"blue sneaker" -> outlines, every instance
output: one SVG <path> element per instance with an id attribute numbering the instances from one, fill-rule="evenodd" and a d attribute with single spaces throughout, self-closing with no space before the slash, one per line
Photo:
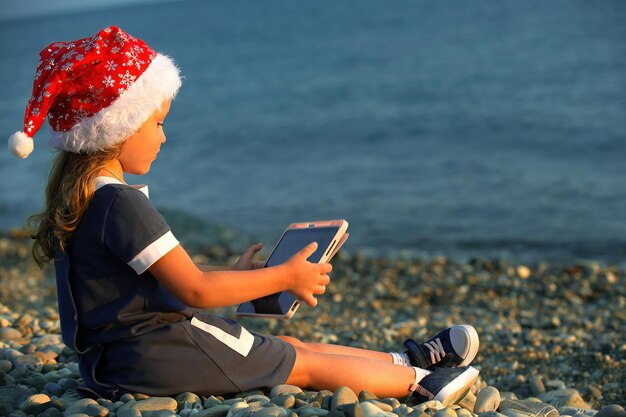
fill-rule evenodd
<path id="1" fill-rule="evenodd" d="M 476 330 L 471 325 L 456 325 L 441 331 L 427 341 L 422 343 L 418 343 L 411 339 L 405 340 L 404 345 L 407 349 L 407 354 L 412 365 L 423 369 L 427 369 L 433 366 L 442 367 L 460 367 L 469 365 L 473 360 L 478 352 L 479 340 Z"/>
<path id="2" fill-rule="evenodd" d="M 479 373 L 477 369 L 470 366 L 452 368 L 434 367 L 432 373 L 423 378 L 416 386 L 411 398 L 411 401 L 417 404 L 427 401 L 434 400 L 440 401 L 445 406 L 452 405 L 463 399 L 475 382 Z"/>

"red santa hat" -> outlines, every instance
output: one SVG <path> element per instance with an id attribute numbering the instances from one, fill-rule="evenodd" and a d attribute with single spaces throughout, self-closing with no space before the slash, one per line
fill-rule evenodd
<path id="1" fill-rule="evenodd" d="M 33 137 L 47 118 L 52 128 L 51 144 L 54 148 L 77 153 L 91 153 L 108 148 L 124 141 L 141 127 L 150 116 L 165 101 L 174 97 L 181 85 L 179 69 L 169 57 L 157 53 L 141 40 L 130 35 L 119 28 L 111 26 L 102 30 L 92 37 L 81 39 L 71 42 L 55 42 L 40 52 L 41 59 L 35 77 L 32 95 L 26 109 L 23 132 L 17 132 L 9 138 L 9 148 L 17 157 L 26 158 L 33 150 Z"/>

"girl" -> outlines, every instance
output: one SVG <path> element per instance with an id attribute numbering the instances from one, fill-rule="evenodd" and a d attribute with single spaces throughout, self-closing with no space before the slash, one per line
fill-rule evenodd
<path id="1" fill-rule="evenodd" d="M 304 343 L 291 337 L 280 337 L 251 333 L 234 321 L 199 311 L 205 309 L 237 304 L 286 289 L 314 308 L 329 282 L 330 264 L 313 264 L 306 260 L 317 249 L 314 241 L 281 266 L 260 269 L 254 258 L 262 244 L 251 246 L 232 267 L 197 267 L 150 202 L 147 187 L 126 185 L 124 173 L 139 175 L 147 173 L 166 139 L 163 126 L 172 101 L 181 84 L 179 71 L 171 59 L 152 50 L 147 44 L 116 27 L 107 27 L 90 38 L 50 44 L 42 52 L 24 122 L 24 131 L 13 134 L 8 145 L 16 155 L 26 158 L 33 148 L 32 138 L 47 118 L 53 130 L 52 145 L 60 151 L 50 174 L 44 211 L 35 220 L 33 254 L 39 265 L 54 259 L 63 341 L 78 353 L 83 392 L 115 399 L 127 392 L 140 392 L 152 395 L 172 395 L 187 391 L 205 395 L 233 393 L 285 383 L 320 390 L 347 386 L 356 392 L 366 389 L 381 397 L 403 397 L 411 395 L 418 401 L 436 399 L 446 404 L 458 401 L 475 382 L 479 371 L 469 366 L 478 351 L 478 337 L 473 327 L 465 325 L 445 329 L 426 342 L 405 341 L 407 352 L 387 353 L 334 345 Z"/>

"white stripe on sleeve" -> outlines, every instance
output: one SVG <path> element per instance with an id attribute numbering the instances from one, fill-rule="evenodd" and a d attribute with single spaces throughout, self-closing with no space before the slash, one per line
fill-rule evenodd
<path id="1" fill-rule="evenodd" d="M 135 270 L 137 274 L 141 274 L 147 270 L 153 264 L 179 244 L 178 240 L 174 236 L 171 231 L 169 231 L 152 243 L 133 258 L 128 264 L 131 267 Z"/>

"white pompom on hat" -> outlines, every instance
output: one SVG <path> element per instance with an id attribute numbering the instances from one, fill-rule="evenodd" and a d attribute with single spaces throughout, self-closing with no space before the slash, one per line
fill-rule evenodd
<path id="1" fill-rule="evenodd" d="M 124 141 L 143 125 L 153 112 L 159 108 L 165 100 L 174 98 L 181 85 L 180 72 L 171 58 L 156 52 L 141 40 L 130 35 L 119 28 L 112 26 L 102 30 L 92 37 L 69 42 L 55 42 L 40 52 L 41 59 L 35 77 L 32 95 L 26 109 L 23 132 L 17 132 L 10 136 L 8 144 L 10 151 L 18 157 L 26 158 L 34 148 L 33 137 L 47 118 L 53 130 L 51 145 L 55 148 L 76 153 L 91 153 L 108 148 Z"/>
<path id="2" fill-rule="evenodd" d="M 29 156 L 32 152 L 34 148 L 34 143 L 33 139 L 23 132 L 19 131 L 9 137 L 9 141 L 8 143 L 10 151 L 15 155 L 21 158 L 25 158 Z"/>

